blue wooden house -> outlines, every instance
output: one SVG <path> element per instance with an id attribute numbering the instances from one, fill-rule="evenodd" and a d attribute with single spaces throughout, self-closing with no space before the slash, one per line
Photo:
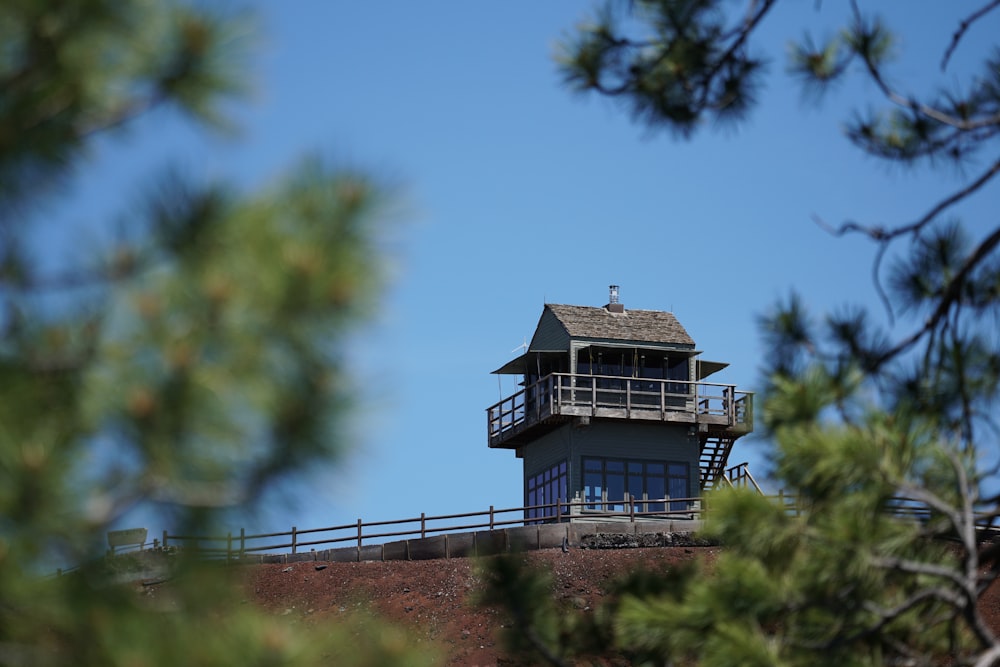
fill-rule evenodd
<path id="1" fill-rule="evenodd" d="M 703 492 L 727 480 L 728 459 L 735 440 L 752 431 L 752 394 L 729 384 L 714 383 L 708 379 L 728 364 L 703 359 L 690 335 L 671 312 L 626 309 L 618 298 L 618 286 L 612 286 L 609 303 L 602 307 L 545 304 L 528 349 L 493 373 L 518 376 L 521 389 L 488 408 L 488 447 L 510 449 L 523 461 L 525 506 L 536 506 L 576 499 L 585 502 L 583 510 L 623 510 L 630 498 L 642 512 L 675 511 L 689 507 Z M 529 517 L 552 515 L 552 509 L 528 510 Z"/>

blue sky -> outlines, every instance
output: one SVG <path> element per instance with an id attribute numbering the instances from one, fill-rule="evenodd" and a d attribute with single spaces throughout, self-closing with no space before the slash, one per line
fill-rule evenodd
<path id="1" fill-rule="evenodd" d="M 765 22 L 758 44 L 772 62 L 758 107 L 747 123 L 736 129 L 705 128 L 687 143 L 636 126 L 612 100 L 579 97 L 563 87 L 552 58 L 557 40 L 590 12 L 589 2 L 294 2 L 259 4 L 259 45 L 251 104 L 238 110 L 239 136 L 221 137 L 160 118 L 138 124 L 125 140 L 107 141 L 77 182 L 82 211 L 115 210 L 123 190 L 169 159 L 203 176 L 227 178 L 251 188 L 265 184 L 304 153 L 321 153 L 396 186 L 393 230 L 382 239 L 391 278 L 373 321 L 349 345 L 361 406 L 353 417 L 351 454 L 302 480 L 299 509 L 277 509 L 247 529 L 274 530 L 457 512 L 522 505 L 520 461 L 509 451 L 487 449 L 485 409 L 514 388 L 491 375 L 533 331 L 544 302 L 599 306 L 606 303 L 608 284 L 619 284 L 625 308 L 673 310 L 708 358 L 731 363 L 716 379 L 751 390 L 760 384 L 761 346 L 754 320 L 778 299 L 796 289 L 818 314 L 852 302 L 876 308 L 870 270 L 875 248 L 859 237 L 834 239 L 809 218 L 891 224 L 912 221 L 960 182 L 961 173 L 899 170 L 863 157 L 843 140 L 841 125 L 855 105 L 878 104 L 873 87 L 857 78 L 830 94 L 820 109 L 808 103 L 784 69 L 784 47 L 808 28 L 822 38 L 843 21 L 843 3 L 785 3 Z M 895 80 L 907 91 L 952 84 L 998 30 L 996 19 L 975 28 L 958 51 L 950 74 L 939 76 L 938 62 L 958 19 L 942 3 L 922 1 L 888 17 L 904 36 Z M 997 221 L 981 217 L 995 209 L 996 191 L 982 194 L 960 210 L 972 227 Z M 752 472 L 763 478 L 766 443 L 745 438 L 730 461 L 750 460 Z M 899 9 L 899 3 L 873 3 L 877 8 Z"/>

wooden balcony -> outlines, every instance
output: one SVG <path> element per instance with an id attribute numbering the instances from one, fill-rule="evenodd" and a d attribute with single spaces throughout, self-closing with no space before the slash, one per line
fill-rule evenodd
<path id="1" fill-rule="evenodd" d="M 490 448 L 515 448 L 524 444 L 573 417 L 686 423 L 700 426 L 699 431 L 736 438 L 752 431 L 752 392 L 738 391 L 734 385 L 673 380 L 553 373 L 488 408 L 488 443 Z"/>

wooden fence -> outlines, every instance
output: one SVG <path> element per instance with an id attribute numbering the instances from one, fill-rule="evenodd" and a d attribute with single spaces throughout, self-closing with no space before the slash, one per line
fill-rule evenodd
<path id="1" fill-rule="evenodd" d="M 546 523 L 605 520 L 634 522 L 639 520 L 668 519 L 694 520 L 701 517 L 702 498 L 665 498 L 661 499 L 627 499 L 611 501 L 558 501 L 554 503 L 498 509 L 493 506 L 484 511 L 432 516 L 422 513 L 416 517 L 394 520 L 366 522 L 359 518 L 356 522 L 328 527 L 301 529 L 294 526 L 288 531 L 247 535 L 244 528 L 237 534 L 229 533 L 224 536 L 194 536 L 173 534 L 163 531 L 162 542 L 155 541 L 155 546 L 172 547 L 194 550 L 205 556 L 238 558 L 251 553 L 279 553 L 289 550 L 293 555 L 303 549 L 322 547 L 354 546 L 358 548 L 395 539 L 420 538 L 446 533 L 489 530 Z M 529 518 L 529 512 L 544 512 Z"/>
<path id="2" fill-rule="evenodd" d="M 548 504 L 498 509 L 492 505 L 485 511 L 432 516 L 422 513 L 418 516 L 404 519 L 366 522 L 359 518 L 356 522 L 328 527 L 301 529 L 294 526 L 288 531 L 268 533 L 248 534 L 242 528 L 238 534 L 229 533 L 223 536 L 189 536 L 162 532 L 162 542 L 154 540 L 153 547 L 177 548 L 195 551 L 204 557 L 233 559 L 254 553 L 298 553 L 304 549 L 369 546 L 396 540 L 427 537 L 442 534 L 486 530 L 551 523 L 601 521 L 698 520 L 706 510 L 705 498 L 688 498 L 593 500 L 558 501 Z M 928 521 L 933 514 L 926 505 L 910 499 L 898 497 L 890 499 L 887 509 L 893 515 L 922 522 Z M 797 497 L 780 492 L 767 497 L 791 514 L 797 515 L 800 509 Z M 998 530 L 996 513 L 977 514 L 980 532 L 994 533 Z M 753 479 L 736 481 L 738 485 L 759 489 Z"/>

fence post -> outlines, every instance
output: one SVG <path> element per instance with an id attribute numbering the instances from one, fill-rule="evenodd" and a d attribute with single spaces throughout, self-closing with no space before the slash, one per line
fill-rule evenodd
<path id="1" fill-rule="evenodd" d="M 297 551 L 297 527 L 293 526 L 291 530 L 291 553 L 296 555 Z"/>
<path id="2" fill-rule="evenodd" d="M 232 557 L 232 535 L 231 531 L 227 533 L 227 565 L 231 561 Z"/>
<path id="3" fill-rule="evenodd" d="M 735 421 L 733 396 L 735 387 L 733 386 L 724 387 L 724 408 L 726 413 L 728 426 L 732 426 Z"/>
<path id="4" fill-rule="evenodd" d="M 557 497 L 556 504 L 556 523 L 562 523 L 562 501 L 561 497 Z"/>
<path id="5" fill-rule="evenodd" d="M 242 560 L 245 556 L 245 528 L 241 528 L 240 533 L 240 557 Z"/>
<path id="6" fill-rule="evenodd" d="M 635 522 L 635 498 L 630 494 L 628 494 L 629 508 L 630 522 L 633 523 Z"/>
<path id="7" fill-rule="evenodd" d="M 163 530 L 162 535 L 162 544 L 165 550 L 168 545 L 168 535 L 167 530 Z"/>
<path id="8" fill-rule="evenodd" d="M 426 534 L 426 517 L 424 511 L 421 514 L 421 538 L 425 538 Z"/>
<path id="9" fill-rule="evenodd" d="M 362 547 L 362 538 L 363 530 L 362 526 L 363 526 L 361 517 L 357 522 L 357 544 L 359 551 L 359 555 Z"/>
<path id="10" fill-rule="evenodd" d="M 491 531 L 494 530 L 494 506 L 490 504 L 489 511 L 489 526 Z"/>

